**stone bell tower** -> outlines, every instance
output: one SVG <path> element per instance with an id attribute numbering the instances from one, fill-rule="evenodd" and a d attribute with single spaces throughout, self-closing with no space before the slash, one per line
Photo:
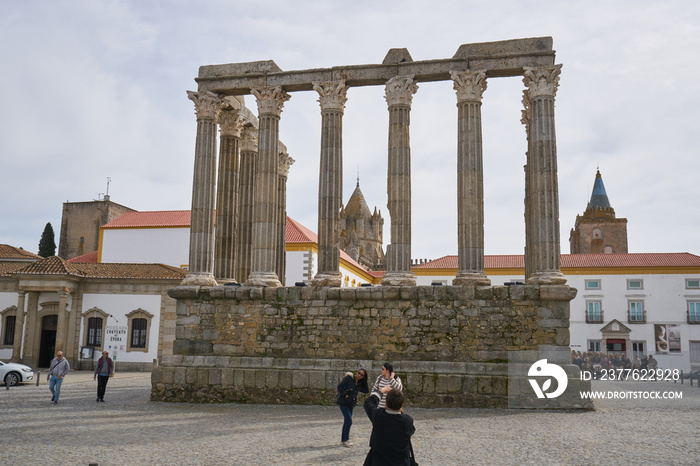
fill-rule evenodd
<path id="1" fill-rule="evenodd" d="M 372 270 L 383 269 L 385 258 L 383 248 L 383 219 L 380 212 L 375 208 L 374 213 L 371 212 L 360 188 L 358 179 L 356 188 L 346 204 L 340 211 L 340 238 L 338 246 L 360 264 Z"/>
<path id="2" fill-rule="evenodd" d="M 583 215 L 577 215 L 575 225 L 570 234 L 570 254 L 601 253 L 628 253 L 627 228 L 627 218 L 616 218 L 614 210 L 611 205 L 605 189 L 599 169 L 596 176 L 591 198 Z"/>

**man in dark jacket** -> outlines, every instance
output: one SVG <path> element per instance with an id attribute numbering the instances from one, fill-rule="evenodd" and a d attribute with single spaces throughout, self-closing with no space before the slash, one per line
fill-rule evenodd
<path id="1" fill-rule="evenodd" d="M 367 398 L 364 405 L 365 410 L 373 426 L 370 441 L 370 450 L 363 465 L 402 465 L 411 466 L 410 458 L 411 454 L 410 439 L 415 431 L 412 418 L 402 412 L 404 397 L 403 393 L 399 390 L 387 386 L 378 391 L 374 391 Z M 382 395 L 386 393 L 386 408 L 377 408 Z"/>
<path id="2" fill-rule="evenodd" d="M 95 370 L 93 379 L 98 381 L 96 402 L 104 402 L 104 396 L 109 378 L 113 376 L 114 370 L 114 365 L 112 360 L 109 356 L 108 351 L 103 351 L 103 356 L 99 359 Z"/>

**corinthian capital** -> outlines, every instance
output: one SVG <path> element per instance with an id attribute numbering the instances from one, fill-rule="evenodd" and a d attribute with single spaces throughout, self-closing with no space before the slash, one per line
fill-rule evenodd
<path id="1" fill-rule="evenodd" d="M 291 165 L 296 161 L 289 156 L 285 145 L 280 142 L 279 144 L 280 148 L 279 159 L 279 176 L 287 179 Z"/>
<path id="2" fill-rule="evenodd" d="M 541 66 L 536 68 L 528 67 L 524 67 L 524 76 L 523 81 L 527 88 L 526 92 L 528 93 L 530 99 L 545 95 L 555 97 L 559 82 L 559 76 L 561 72 L 562 64 L 551 66 Z"/>
<path id="3" fill-rule="evenodd" d="M 196 115 L 198 120 L 205 119 L 215 119 L 217 114 L 221 108 L 222 102 L 218 95 L 210 91 L 197 92 L 191 91 L 187 91 L 188 98 L 194 102 Z"/>
<path id="4" fill-rule="evenodd" d="M 396 105 L 405 105 L 410 107 L 412 100 L 412 96 L 417 92 L 418 88 L 414 81 L 414 75 L 409 76 L 396 76 L 387 81 L 385 91 L 385 97 L 389 107 Z"/>
<path id="5" fill-rule="evenodd" d="M 241 139 L 240 148 L 241 152 L 258 152 L 258 129 L 251 125 L 245 125 L 241 130 Z"/>
<path id="6" fill-rule="evenodd" d="M 481 102 L 483 94 L 487 86 L 485 70 L 472 71 L 468 70 L 461 72 L 451 71 L 450 74 L 451 78 L 454 82 L 453 87 L 456 91 L 458 102 L 473 101 Z"/>
<path id="7" fill-rule="evenodd" d="M 342 111 L 344 110 L 347 99 L 346 95 L 348 87 L 343 79 L 339 81 L 321 82 L 313 82 L 313 89 L 317 91 L 320 96 L 318 100 L 322 110 L 333 110 Z"/>
<path id="8" fill-rule="evenodd" d="M 268 87 L 257 89 L 251 89 L 252 94 L 256 97 L 259 115 L 272 115 L 279 117 L 281 113 L 284 103 L 292 97 L 287 92 L 283 90 L 281 86 L 277 86 L 275 87 Z"/>
<path id="9" fill-rule="evenodd" d="M 221 110 L 218 115 L 218 123 L 220 126 L 222 136 L 231 136 L 240 138 L 241 133 L 240 114 L 240 110 L 232 107 L 228 107 Z"/>
<path id="10" fill-rule="evenodd" d="M 528 97 L 528 93 L 526 89 L 523 93 L 522 105 L 523 103 L 524 108 L 521 112 L 521 122 L 525 127 L 526 131 L 526 135 L 529 137 L 530 110 L 530 100 Z"/>

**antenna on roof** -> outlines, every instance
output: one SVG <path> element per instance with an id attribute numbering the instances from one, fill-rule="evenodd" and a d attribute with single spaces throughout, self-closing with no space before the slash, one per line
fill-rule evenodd
<path id="1" fill-rule="evenodd" d="M 104 201 L 108 201 L 110 200 L 109 191 L 109 186 L 111 181 L 111 177 L 107 177 L 107 187 L 106 192 L 103 199 Z"/>
<path id="2" fill-rule="evenodd" d="M 359 165 L 358 163 L 357 172 L 357 187 L 359 187 Z"/>

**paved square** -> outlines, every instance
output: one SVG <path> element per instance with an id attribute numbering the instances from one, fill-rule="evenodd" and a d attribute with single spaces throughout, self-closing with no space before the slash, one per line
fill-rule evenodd
<path id="1" fill-rule="evenodd" d="M 6 390 L 0 385 L 0 455 L 10 464 L 42 464 L 49 462 L 72 465 L 95 463 L 102 465 L 144 464 L 157 465 L 185 464 L 190 465 L 287 464 L 360 465 L 367 454 L 370 424 L 360 406 L 355 409 L 351 437 L 355 444 L 352 449 L 339 446 L 342 416 L 336 406 L 204 405 L 150 402 L 150 373 L 119 373 L 109 382 L 104 403 L 96 403 L 96 385 L 89 372 L 70 372 L 63 385 L 59 404 L 54 405 L 43 374 L 40 386 L 27 384 Z M 664 382 L 654 386 L 654 390 L 677 390 L 683 392 L 683 399 L 662 401 L 630 400 L 623 403 L 599 401 L 595 412 L 542 412 L 514 410 L 456 409 L 406 409 L 414 417 L 417 430 L 413 442 L 418 462 L 422 465 L 497 464 L 697 464 L 700 453 L 700 387 L 690 387 L 687 382 L 683 385 Z M 649 389 L 648 384 L 626 382 L 615 385 L 616 389 L 633 390 Z M 594 384 L 594 389 L 609 389 L 613 387 Z"/>

